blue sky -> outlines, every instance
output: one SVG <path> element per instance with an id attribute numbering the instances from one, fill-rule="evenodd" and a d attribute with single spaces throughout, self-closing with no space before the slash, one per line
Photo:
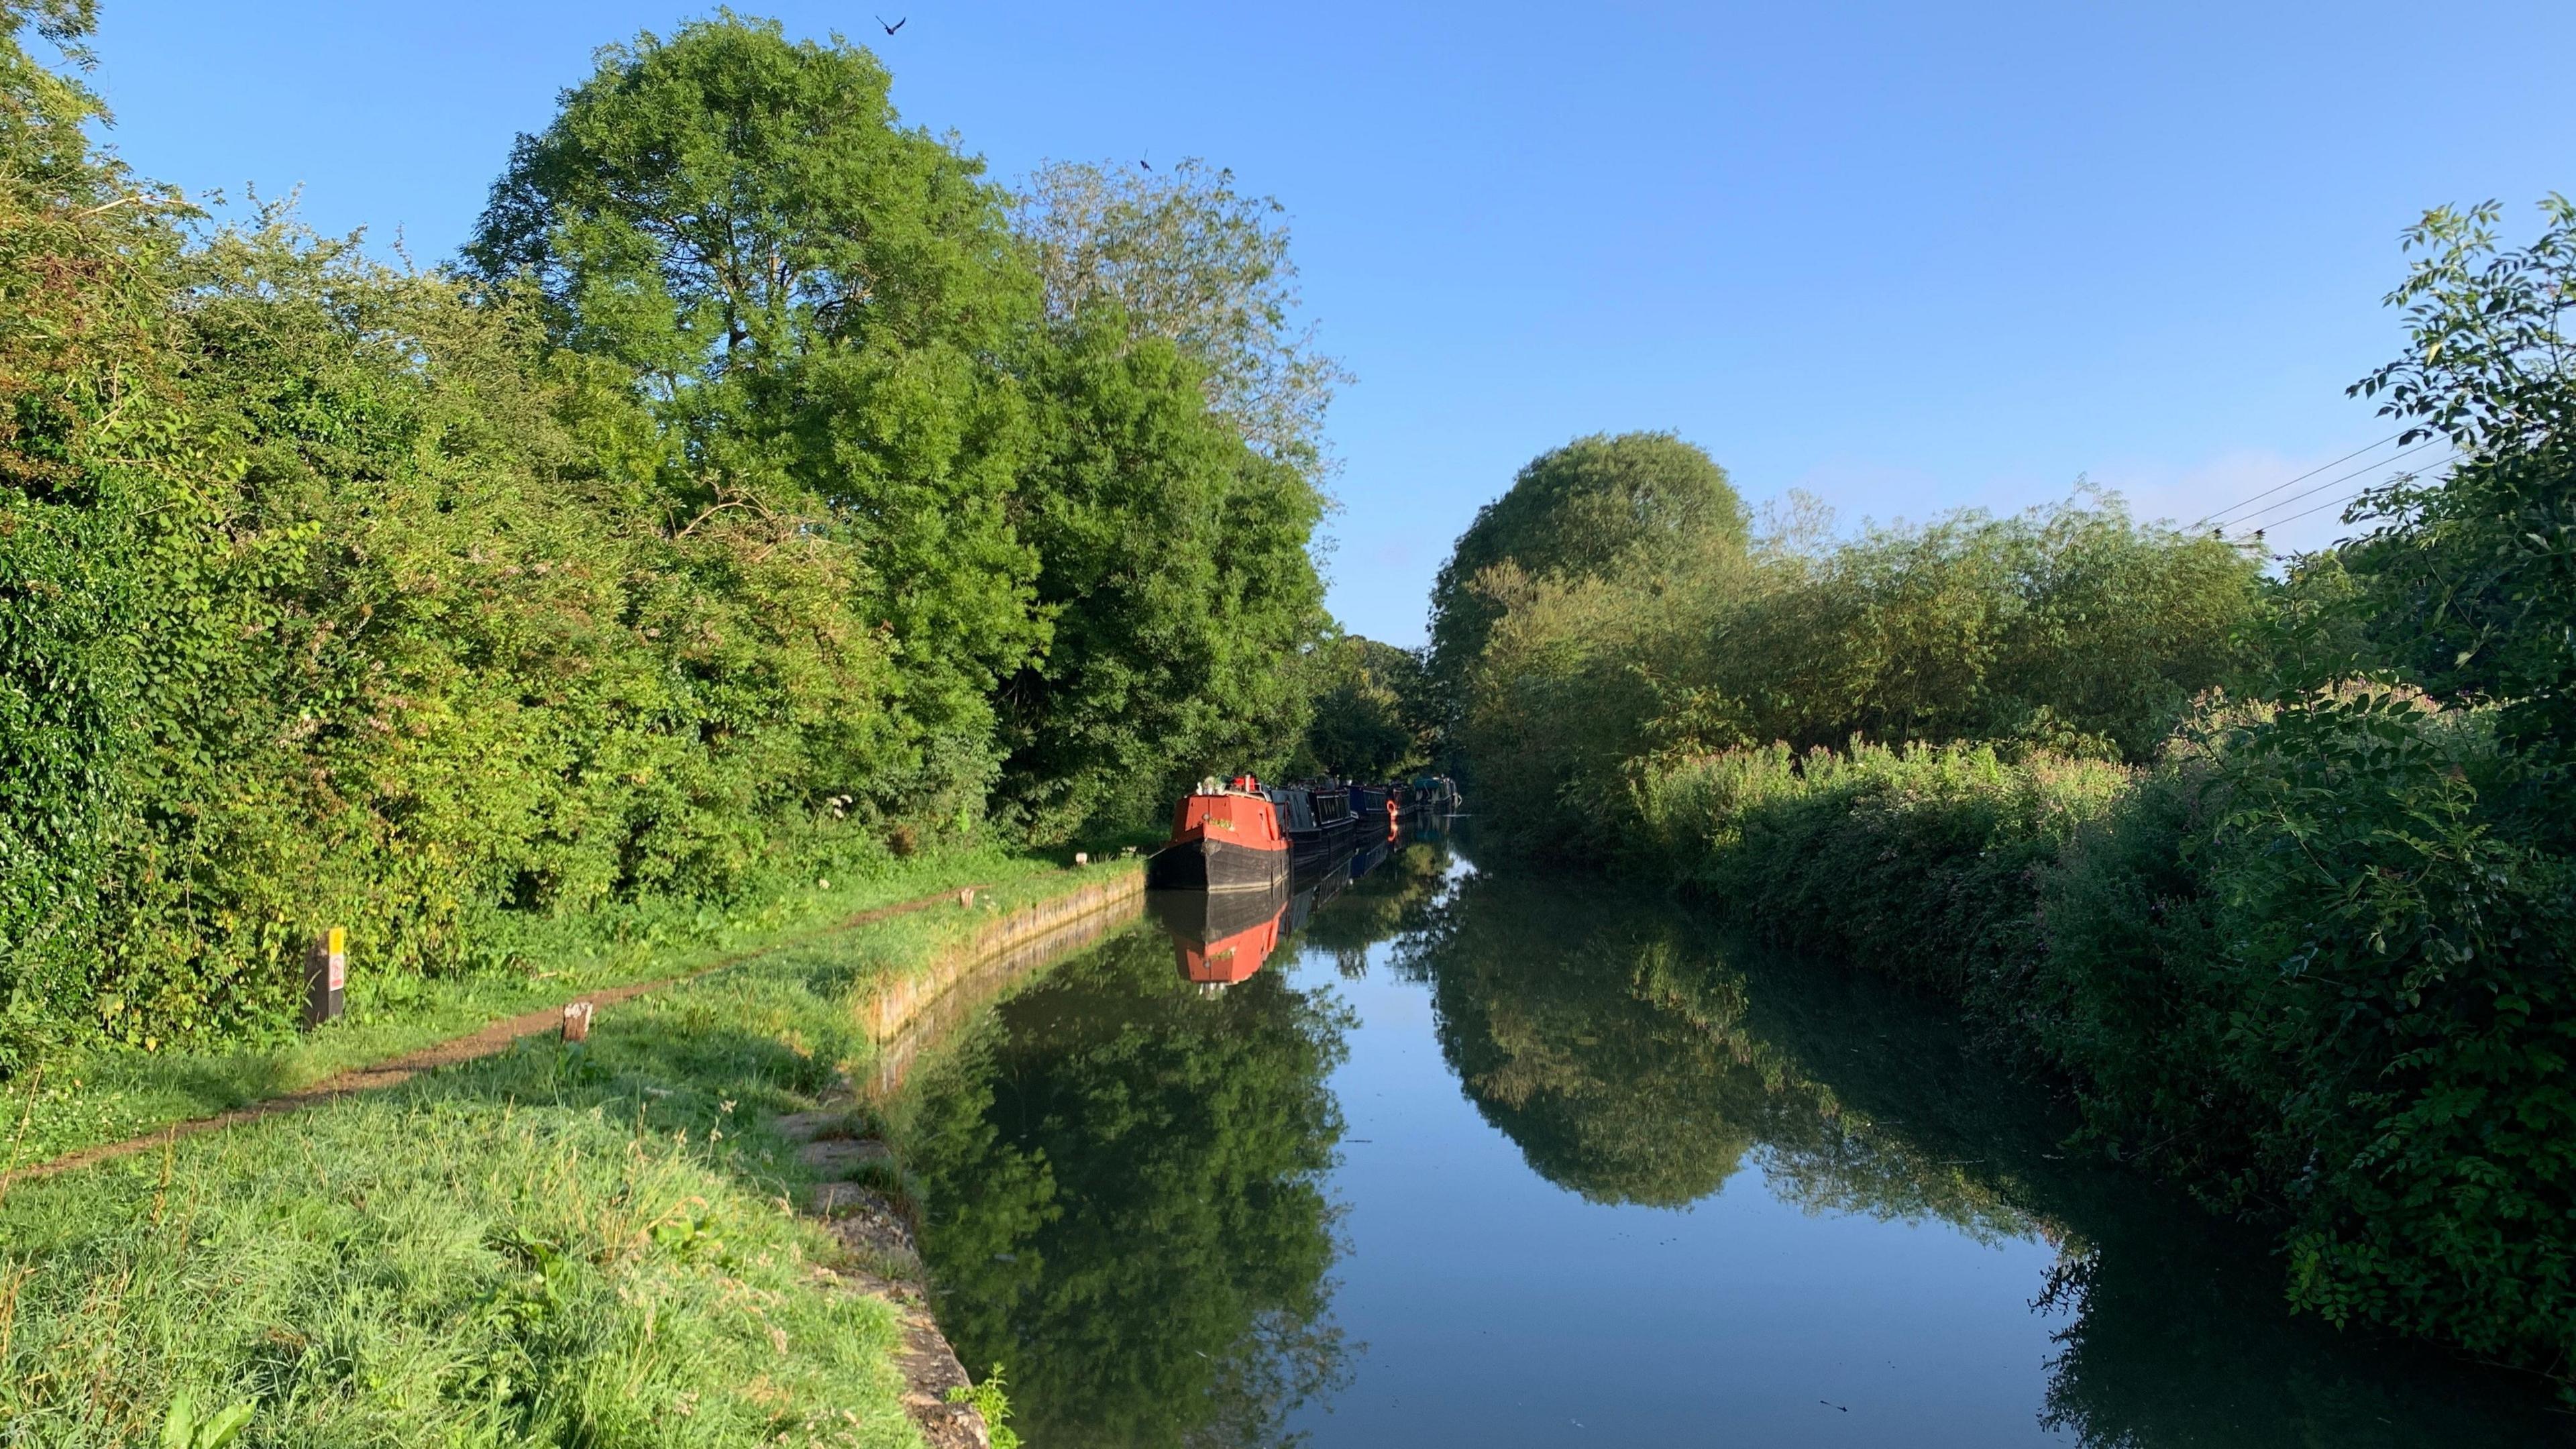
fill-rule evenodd
<path id="1" fill-rule="evenodd" d="M 2341 389 L 2400 342 L 2378 299 L 2401 273 L 2396 234 L 2427 205 L 2500 198 L 2521 237 L 2543 192 L 2576 189 L 2576 115 L 2564 103 L 2576 5 L 2138 5 L 1084 6 L 870 0 L 906 27 L 889 39 L 851 5 L 745 4 L 805 35 L 840 29 L 887 60 L 907 120 L 956 134 L 1006 181 L 1043 159 L 1208 158 L 1289 206 L 1307 299 L 1327 345 L 1359 376 L 1330 421 L 1345 467 L 1330 563 L 1333 608 L 1351 629 L 1417 643 L 1428 583 L 1454 536 L 1530 455 L 1586 432 L 1667 427 L 1707 447 L 1754 502 L 1803 488 L 1853 522 L 2061 498 L 2080 473 L 2126 493 L 2142 513 L 2193 521 L 2390 432 Z M 99 83 L 119 118 L 112 139 L 141 171 L 192 188 L 301 188 L 309 219 L 439 260 L 465 236 L 515 133 L 541 127 L 596 45 L 705 11 L 637 3 L 238 6 L 104 0 Z M 2270 535 L 2309 544 L 2336 533 L 2332 509 Z"/>

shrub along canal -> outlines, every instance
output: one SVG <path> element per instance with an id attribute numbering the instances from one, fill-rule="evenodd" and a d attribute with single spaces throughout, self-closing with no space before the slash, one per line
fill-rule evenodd
<path id="1" fill-rule="evenodd" d="M 2045 1095 L 1978 1054 L 1936 1007 L 1843 970 L 1740 949 L 1686 910 L 1583 882 L 1481 872 L 1451 843 L 1428 837 L 1359 858 L 1292 906 L 1278 947 L 1249 978 L 1218 988 L 1201 952 L 1150 923 L 1060 965 L 966 1026 L 914 1075 L 893 1115 L 921 1191 L 940 1322 L 970 1366 L 1006 1365 L 1019 1428 L 1036 1449 L 1147 1445 L 1721 1443 L 1760 1445 L 2443 1445 L 2565 1443 L 2569 1423 L 2533 1385 L 2289 1317 L 2260 1242 L 2119 1169 L 2069 1158 L 2066 1120 Z"/>

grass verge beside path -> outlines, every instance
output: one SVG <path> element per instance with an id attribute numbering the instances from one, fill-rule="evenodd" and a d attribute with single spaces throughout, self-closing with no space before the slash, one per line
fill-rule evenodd
<path id="1" fill-rule="evenodd" d="M 900 1403 L 895 1312 L 841 1277 L 847 1250 L 789 1208 L 806 1179 L 791 1147 L 766 1125 L 774 1115 L 808 1109 L 871 1057 L 852 1005 L 863 990 L 959 946 L 1001 910 L 1100 879 L 1104 869 L 1021 874 L 964 909 L 945 906 L 791 944 L 603 1012 L 583 1045 L 539 1038 L 399 1085 L 8 1189 L 0 1204 L 0 1440 L 80 1448 L 158 1441 L 176 1406 L 200 1420 L 245 1408 L 244 1445 L 908 1446 L 920 1442 Z"/>
<path id="2" fill-rule="evenodd" d="M 541 971 L 526 975 L 483 974 L 442 979 L 388 978 L 369 974 L 362 941 L 353 943 L 346 1016 L 321 1030 L 206 1051 L 106 1049 L 70 1054 L 0 1088 L 0 1172 L 298 1091 L 343 1071 L 380 1062 L 605 988 L 686 975 L 740 953 L 786 942 L 886 905 L 971 884 L 999 885 L 1055 871 L 1053 862 L 986 849 L 886 861 L 866 875 L 802 889 L 735 918 L 690 917 L 658 923 L 631 940 L 572 942 Z"/>

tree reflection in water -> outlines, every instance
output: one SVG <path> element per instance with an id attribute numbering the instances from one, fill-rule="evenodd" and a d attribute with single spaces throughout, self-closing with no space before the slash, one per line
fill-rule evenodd
<path id="1" fill-rule="evenodd" d="M 925 1244 L 942 1326 L 970 1365 L 1008 1364 L 1020 1432 L 1046 1448 L 1283 1443 L 1283 1417 L 1344 1380 L 1342 1337 L 1329 1318 L 1326 1273 L 1336 1254 L 1334 1215 L 1322 1185 L 1343 1125 L 1324 1079 L 1343 1056 L 1344 1013 L 1325 992 L 1294 990 L 1275 969 L 1208 997 L 1178 978 L 1169 941 L 1134 932 L 1061 967 L 989 1016 L 918 1082 L 898 1111 L 898 1132 L 924 1205 Z"/>
<path id="2" fill-rule="evenodd" d="M 1416 840 L 1307 899 L 1288 944 L 1252 978 L 1208 996 L 1183 981 L 1170 940 L 1140 932 L 1062 966 L 990 1015 L 916 1082 L 896 1124 L 921 1191 L 942 1322 L 971 1364 L 1007 1363 L 1030 1442 L 1042 1446 L 1275 1444 L 1299 1405 L 1326 1404 L 1349 1380 L 1349 1350 L 1328 1309 L 1337 1232 L 1327 1182 L 1343 1126 L 1327 1084 L 1350 1024 L 1334 984 L 1380 960 L 1430 993 L 1441 1054 L 1482 1117 L 1546 1180 L 1594 1202 L 1679 1207 L 1706 1199 L 1751 1167 L 1765 1191 L 1811 1212 L 1943 1224 L 1979 1240 L 2038 1239 L 2056 1248 L 2057 1270 L 2030 1288 L 2033 1309 L 2057 1323 L 2041 1428 L 2101 1447 L 2563 1443 L 2564 1423 L 2519 1384 L 2449 1367 L 2422 1350 L 2365 1344 L 2288 1315 L 2261 1239 L 2063 1146 L 2072 1125 L 2047 1095 L 1976 1049 L 1940 1010 L 1864 975 L 1727 946 L 1692 913 L 1589 883 L 1455 871 L 1445 846 Z M 1288 973 L 1297 950 L 1340 971 Z"/>
<path id="3" fill-rule="evenodd" d="M 1942 1223 L 1977 1238 L 2036 1237 L 2058 1249 L 2058 1268 L 2034 1289 L 2034 1311 L 2061 1316 L 2042 1425 L 2100 1447 L 2564 1443 L 2565 1423 L 2526 1387 L 2435 1361 L 2431 1350 L 2357 1340 L 2285 1312 L 2278 1269 L 2255 1234 L 2219 1221 L 2117 1166 L 2084 1163 L 2063 1144 L 2075 1125 L 2046 1094 L 1976 1047 L 1940 1008 L 1855 973 L 1720 943 L 1705 920 L 1660 901 L 1487 873 L 1468 877 L 1395 946 L 1396 966 L 1432 990 L 1442 1052 L 1486 1120 L 1516 1143 L 1534 1172 L 1593 1201 L 1677 1207 L 1707 1198 L 1750 1163 L 1772 1194 L 1812 1211 Z"/>

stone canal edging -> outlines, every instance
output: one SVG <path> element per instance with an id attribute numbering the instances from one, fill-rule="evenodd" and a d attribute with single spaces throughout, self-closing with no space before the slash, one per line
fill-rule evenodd
<path id="1" fill-rule="evenodd" d="M 877 1049 L 866 1093 L 882 1101 L 898 1091 L 924 1047 L 939 1040 L 987 1001 L 999 989 L 1028 970 L 1128 924 L 1143 914 L 1144 876 L 1141 867 L 1124 861 L 1087 868 L 1099 877 L 1071 890 L 1004 909 L 974 929 L 958 949 L 939 953 L 891 979 L 879 981 L 855 1007 Z M 973 892 L 960 892 L 961 904 L 973 910 Z"/>
<path id="2" fill-rule="evenodd" d="M 847 1078 L 813 1110 L 775 1118 L 771 1127 L 796 1146 L 799 1160 L 817 1180 L 799 1207 L 843 1244 L 849 1261 L 823 1274 L 838 1287 L 882 1298 L 898 1309 L 902 1334 L 896 1362 L 905 1382 L 904 1405 L 932 1449 L 990 1449 L 990 1426 L 965 1396 L 974 1382 L 928 1310 L 927 1279 L 909 1214 L 898 1204 L 901 1176 L 890 1147 L 873 1135 L 857 1089 Z M 1096 877 L 1005 908 L 959 932 L 955 943 L 873 983 L 853 1006 L 877 1049 L 868 1071 L 868 1098 L 879 1102 L 895 1094 L 926 1046 L 941 1040 L 1017 977 L 1126 925 L 1142 914 L 1144 877 L 1139 867 L 1123 862 L 1091 868 Z M 973 889 L 954 893 L 960 911 L 992 909 Z"/>

